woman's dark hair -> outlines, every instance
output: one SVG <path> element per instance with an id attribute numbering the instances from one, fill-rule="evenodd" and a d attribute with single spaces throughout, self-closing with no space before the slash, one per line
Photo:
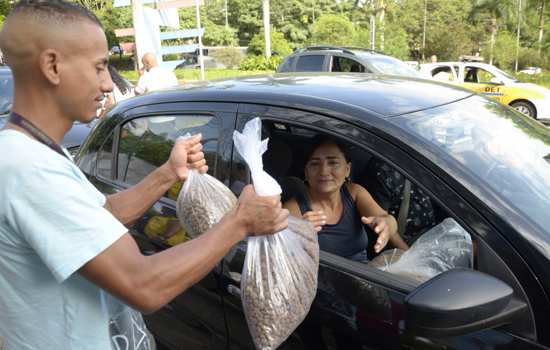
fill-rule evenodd
<path id="1" fill-rule="evenodd" d="M 112 65 L 109 65 L 108 68 L 109 72 L 114 83 L 123 95 L 125 94 L 132 89 L 132 87 L 119 73 Z"/>
<path id="2" fill-rule="evenodd" d="M 337 146 L 344 156 L 345 160 L 349 163 L 351 162 L 351 156 L 350 158 L 348 147 L 338 139 L 327 135 L 323 135 L 319 134 L 312 139 L 310 148 L 308 150 L 306 161 L 309 161 L 316 149 L 323 145 L 328 144 L 333 144 Z"/>

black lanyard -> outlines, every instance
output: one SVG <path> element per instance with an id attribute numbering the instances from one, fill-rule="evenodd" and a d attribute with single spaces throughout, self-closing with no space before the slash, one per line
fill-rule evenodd
<path id="1" fill-rule="evenodd" d="M 53 150 L 66 158 L 70 160 L 70 159 L 58 144 L 36 126 L 22 116 L 14 112 L 10 112 L 9 122 L 16 125 L 20 127 L 32 135 L 35 139 L 44 144 Z"/>

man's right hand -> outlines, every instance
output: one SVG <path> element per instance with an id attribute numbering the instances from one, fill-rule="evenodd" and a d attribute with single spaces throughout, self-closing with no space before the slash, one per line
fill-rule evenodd
<path id="1" fill-rule="evenodd" d="M 272 234 L 280 231 L 284 229 L 288 226 L 288 219 L 289 211 L 282 208 L 279 196 L 257 196 L 252 185 L 246 185 L 240 195 L 236 211 L 236 215 L 245 226 L 248 235 L 259 235 Z"/>

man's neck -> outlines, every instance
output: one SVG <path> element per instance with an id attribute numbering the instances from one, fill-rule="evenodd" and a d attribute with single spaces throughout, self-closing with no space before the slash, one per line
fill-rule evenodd
<path id="1" fill-rule="evenodd" d="M 12 111 L 20 115 L 31 123 L 53 140 L 53 141 L 60 145 L 65 135 L 70 129 L 73 123 L 71 121 L 59 117 L 55 114 L 49 113 L 45 110 L 42 112 L 35 111 L 31 108 L 18 108 L 14 104 Z M 32 137 L 28 132 L 17 126 L 9 123 L 8 127 L 22 132 Z"/>

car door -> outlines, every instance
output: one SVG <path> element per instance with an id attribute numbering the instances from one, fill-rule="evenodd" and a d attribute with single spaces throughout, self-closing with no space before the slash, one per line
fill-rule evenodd
<path id="1" fill-rule="evenodd" d="M 277 130 L 293 130 L 294 136 L 307 136 L 313 133 L 326 133 L 355 145 L 357 162 L 373 157 L 380 159 L 428 194 L 441 210 L 443 217 L 453 219 L 476 243 L 475 268 L 504 281 L 514 289 L 514 298 L 528 306 L 507 327 L 451 336 L 428 337 L 414 334 L 407 320 L 405 299 L 420 283 L 404 276 L 386 272 L 374 267 L 321 251 L 317 294 L 307 318 L 280 348 L 285 349 L 476 349 L 498 348 L 502 349 L 535 348 L 536 330 L 533 319 L 531 300 L 541 301 L 543 293 L 521 258 L 482 215 L 452 187 L 433 172 L 427 165 L 417 161 L 422 156 L 409 153 L 410 149 L 395 139 L 390 142 L 374 133 L 343 121 L 326 116 L 296 110 L 263 106 L 240 106 L 237 124 L 238 130 L 251 118 L 260 116 L 265 123 L 272 122 Z M 231 349 L 254 349 L 242 310 L 240 295 L 240 278 L 246 253 L 246 242 L 241 242 L 224 258 L 222 282 Z M 289 144 L 290 151 L 277 151 L 279 164 L 270 167 L 277 171 L 284 168 L 298 173 L 296 166 L 305 160 L 300 154 L 300 148 L 306 148 L 305 143 Z M 525 291 L 531 287 L 535 290 L 533 300 Z M 233 164 L 241 164 L 242 160 L 234 153 Z M 360 181 L 362 177 L 360 173 L 355 175 L 355 180 Z M 293 158 L 288 165 L 282 159 Z"/>
<path id="2" fill-rule="evenodd" d="M 173 103 L 142 107 L 131 111 L 122 122 L 118 123 L 104 143 L 98 154 L 92 182 L 105 193 L 122 190 L 134 185 L 167 160 L 175 140 L 180 136 L 201 133 L 203 138 L 203 151 L 209 167 L 209 173 L 223 181 L 228 181 L 230 155 L 232 146 L 231 135 L 235 121 L 236 105 L 219 103 Z M 218 349 L 226 347 L 226 332 L 222 301 L 219 294 L 218 275 L 221 268 L 219 265 L 199 282 L 177 297 L 156 313 L 144 316 L 148 326 L 158 341 L 170 349 Z M 147 255 L 154 254 L 190 239 L 179 223 L 176 214 L 176 202 L 182 183 L 178 182 L 173 186 L 130 228 L 130 232 L 137 242 L 142 252 Z"/>
<path id="3" fill-rule="evenodd" d="M 503 103 L 503 98 L 506 88 L 502 83 L 497 82 L 498 78 L 492 73 L 482 68 L 466 64 L 464 67 L 464 87 L 473 91 L 475 91 Z"/>

